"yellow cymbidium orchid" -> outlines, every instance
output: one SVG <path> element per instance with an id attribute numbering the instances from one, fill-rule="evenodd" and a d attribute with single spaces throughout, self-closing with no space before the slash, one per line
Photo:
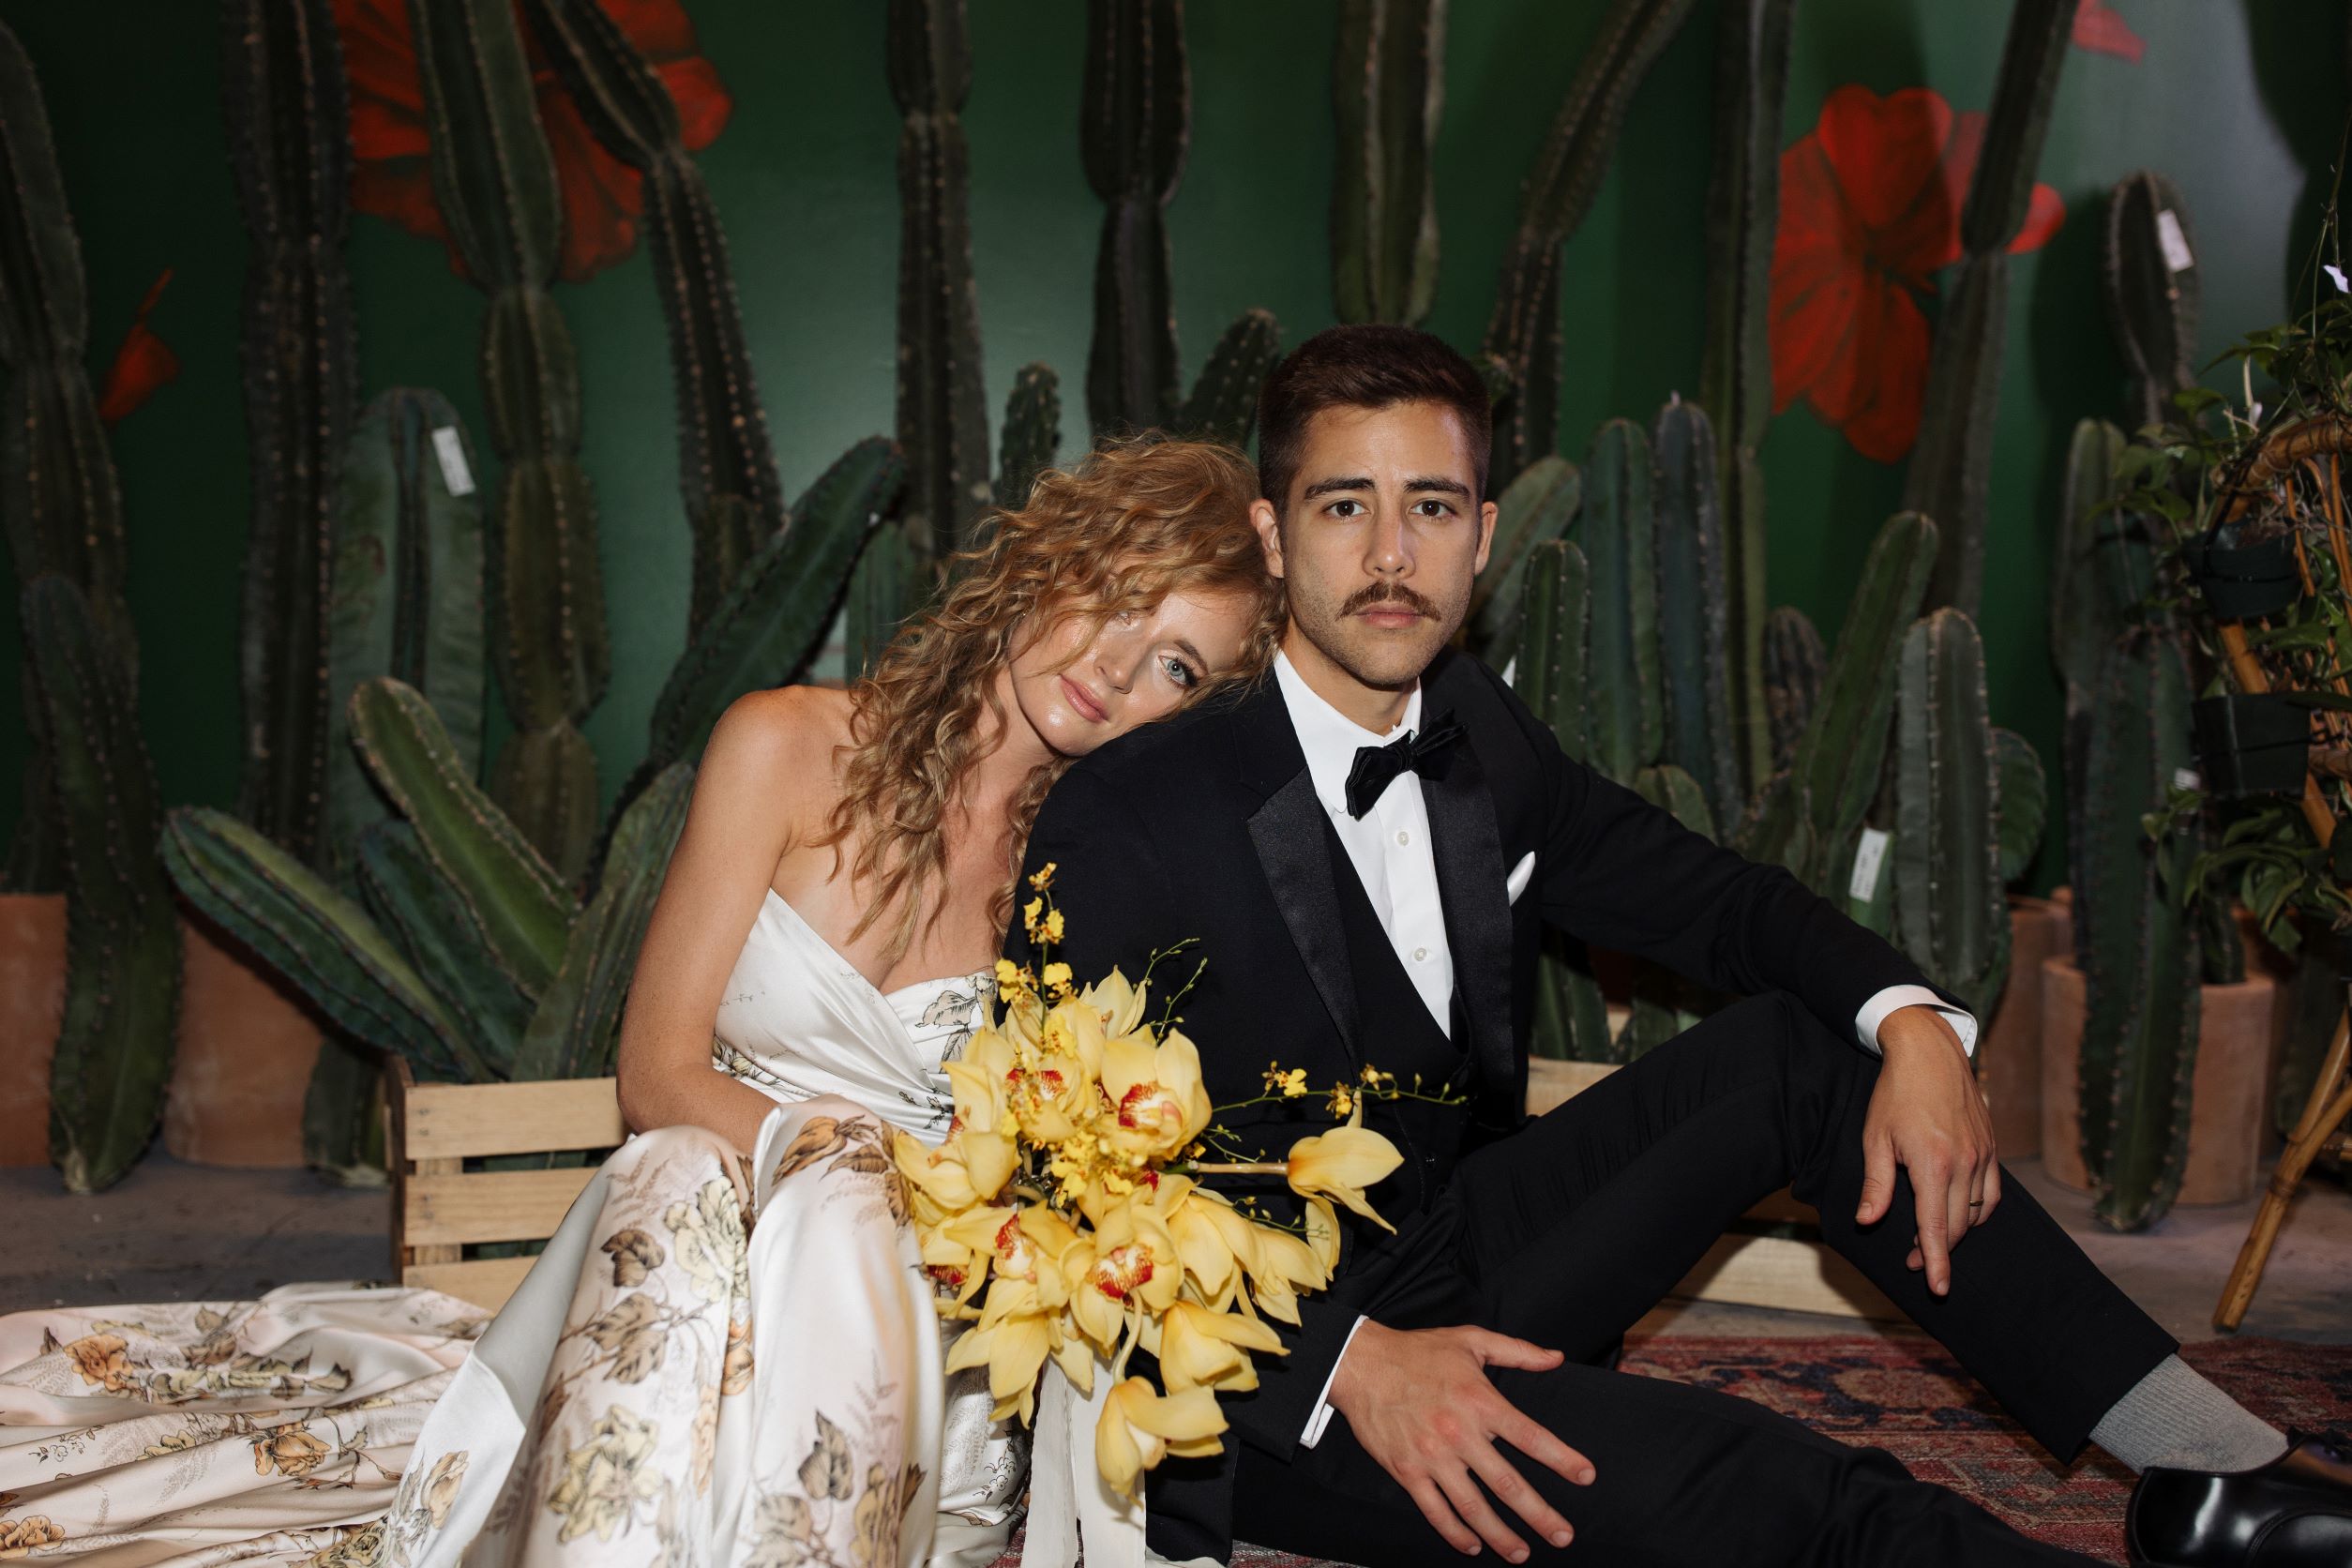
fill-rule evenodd
<path id="1" fill-rule="evenodd" d="M 1297 1140 L 1286 1160 L 1287 1179 L 1292 1190 L 1305 1197 L 1327 1195 L 1386 1229 L 1395 1230 L 1369 1204 L 1363 1190 L 1384 1179 L 1401 1164 L 1402 1155 L 1382 1134 L 1362 1127 L 1362 1105 L 1359 1099 L 1345 1125 Z"/>
<path id="2" fill-rule="evenodd" d="M 1000 1277 L 991 1283 L 979 1322 L 956 1340 L 943 1365 L 948 1373 L 987 1365 L 996 1420 L 1018 1413 L 1025 1424 L 1033 1420 L 1035 1387 L 1039 1372 L 1050 1349 L 1053 1312 L 1044 1307 L 1034 1284 Z"/>
<path id="3" fill-rule="evenodd" d="M 1167 1396 L 1157 1395 L 1147 1379 L 1129 1376 L 1111 1391 L 1096 1428 L 1096 1457 L 1101 1474 L 1117 1491 L 1133 1498 L 1138 1476 L 1171 1453 L 1181 1457 L 1206 1456 L 1223 1451 L 1217 1435 L 1228 1427 L 1212 1390 L 1199 1387 Z"/>
<path id="4" fill-rule="evenodd" d="M 1102 1215 L 1091 1237 L 1082 1237 L 1063 1254 L 1063 1272 L 1069 1288 L 1069 1311 L 1078 1329 L 1108 1356 L 1117 1348 L 1130 1309 L 1157 1315 L 1177 1300 L 1184 1271 L 1174 1241 L 1159 1213 L 1138 1194 Z"/>
<path id="5" fill-rule="evenodd" d="M 1174 1029 L 1154 1046 L 1147 1031 L 1110 1040 L 1105 1048 L 1101 1074 L 1102 1088 L 1115 1113 L 1116 1130 L 1107 1134 L 1116 1143 L 1151 1160 L 1169 1159 L 1183 1151 L 1208 1124 L 1214 1110 L 1205 1088 L 1197 1047 Z"/>
<path id="6" fill-rule="evenodd" d="M 1245 1392 L 1259 1386 L 1248 1351 L 1288 1354 L 1278 1334 L 1261 1320 L 1237 1312 L 1220 1311 L 1180 1299 L 1144 1334 L 1141 1343 L 1157 1357 L 1164 1382 L 1170 1392 L 1204 1387 L 1219 1392 Z"/>
<path id="7" fill-rule="evenodd" d="M 1117 1038 L 1134 1033 L 1142 1022 L 1149 984 L 1131 984 L 1115 966 L 1109 975 L 1086 987 L 1079 994 L 1079 1003 L 1097 1011 L 1106 1038 Z"/>
<path id="8" fill-rule="evenodd" d="M 928 1147 L 902 1131 L 895 1132 L 892 1143 L 894 1161 L 906 1180 L 944 1212 L 953 1215 L 996 1197 L 1019 1165 L 1019 1153 L 1013 1139 L 1003 1134 L 965 1127 L 938 1148 Z"/>

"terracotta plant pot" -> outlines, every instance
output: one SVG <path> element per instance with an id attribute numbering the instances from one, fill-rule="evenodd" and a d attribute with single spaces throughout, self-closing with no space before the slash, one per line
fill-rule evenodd
<path id="1" fill-rule="evenodd" d="M 2258 972 L 2240 984 L 2202 986 L 2198 1049 L 2192 1088 L 2192 1115 L 2187 1164 L 2177 1202 L 2186 1205 L 2235 1203 L 2252 1197 L 2258 1186 L 2260 1140 L 2269 1099 L 2272 1036 L 2276 1027 L 2273 981 Z M 2057 1182 L 2082 1191 L 2090 1186 L 2079 1148 L 2078 1063 L 2086 1008 L 2086 980 L 2069 954 L 2059 953 L 2043 963 L 2043 1093 L 2042 1148 L 2044 1168 Z"/>
<path id="2" fill-rule="evenodd" d="M 163 1118 L 163 1145 L 176 1159 L 216 1166 L 289 1168 L 304 1165 L 302 1117 L 305 1095 L 321 1043 L 320 1029 L 269 973 L 211 926 L 182 917 L 185 966 L 176 1058 Z"/>
<path id="3" fill-rule="evenodd" d="M 1979 1078 L 1991 1113 L 1998 1150 L 2003 1158 L 2028 1158 L 2041 1151 L 2043 1107 L 2043 961 L 2071 949 L 2071 904 L 2021 895 L 2011 897 L 2012 953 L 2009 976 L 1979 1047 Z"/>
<path id="4" fill-rule="evenodd" d="M 65 998 L 66 901 L 63 894 L 40 895 L 0 895 L 0 1168 L 48 1165 L 49 1072 Z"/>

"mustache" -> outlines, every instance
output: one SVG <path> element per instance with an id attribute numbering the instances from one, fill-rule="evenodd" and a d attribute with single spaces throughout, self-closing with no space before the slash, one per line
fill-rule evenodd
<path id="1" fill-rule="evenodd" d="M 1339 614 L 1343 616 L 1355 614 L 1377 605 L 1387 605 L 1408 610 L 1433 619 L 1439 616 L 1439 606 L 1406 583 L 1369 583 L 1349 596 L 1340 607 Z"/>

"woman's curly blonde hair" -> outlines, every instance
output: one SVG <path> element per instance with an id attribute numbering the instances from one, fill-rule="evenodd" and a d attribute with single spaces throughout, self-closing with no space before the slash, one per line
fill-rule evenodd
<path id="1" fill-rule="evenodd" d="M 1099 447 L 1067 468 L 1039 473 L 1024 505 L 989 514 L 976 548 L 953 557 L 944 591 L 901 628 L 852 693 L 852 743 L 824 844 L 835 848 L 837 875 L 846 841 L 856 841 L 851 875 L 871 888 L 852 940 L 896 911 L 890 957 L 902 956 L 921 927 L 924 896 L 944 871 L 942 826 L 966 771 L 1004 716 L 995 676 L 1013 653 L 1017 628 L 1042 639 L 1073 615 L 1099 626 L 1126 610 L 1147 612 L 1172 593 L 1240 594 L 1251 607 L 1251 624 L 1239 662 L 1186 692 L 1185 706 L 1216 690 L 1259 679 L 1269 667 L 1286 620 L 1282 583 L 1268 573 L 1248 509 L 1259 493 L 1255 471 L 1242 452 L 1219 444 L 1150 437 Z M 1025 841 L 1048 790 L 1069 763 L 1059 758 L 1035 768 L 1015 801 L 1011 856 L 993 909 L 1005 919 Z"/>

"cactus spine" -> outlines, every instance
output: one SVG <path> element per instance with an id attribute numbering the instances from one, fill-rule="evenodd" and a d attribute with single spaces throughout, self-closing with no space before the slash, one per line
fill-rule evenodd
<path id="1" fill-rule="evenodd" d="M 1729 677 L 1733 669 L 1724 520 L 1717 490 L 1717 445 L 1705 412 L 1677 398 L 1658 415 L 1651 436 L 1656 463 L 1656 565 L 1658 584 L 1658 632 L 1665 700 L 1665 742 L 1660 757 L 1702 792 L 1711 823 L 1737 822 L 1743 804 L 1740 751 Z"/>
<path id="2" fill-rule="evenodd" d="M 2001 867 L 1997 747 L 1988 716 L 1982 643 L 1972 621 L 1947 607 L 1915 622 L 1904 640 L 1899 660 L 1895 767 L 1894 900 L 1896 935 L 1901 946 L 1928 975 L 1967 1000 L 1972 1011 L 1988 1016 L 2006 978 L 2009 924 Z"/>
<path id="3" fill-rule="evenodd" d="M 643 53 L 596 0 L 526 0 L 524 8 L 535 39 L 603 149 L 642 174 L 653 264 L 669 334 L 677 408 L 681 486 L 694 539 L 689 626 L 700 626 L 761 542 L 786 524 L 783 492 L 746 344 L 724 234 L 700 170 L 685 147 L 676 104 Z"/>
<path id="4" fill-rule="evenodd" d="M 2025 222 L 2076 6 L 2073 0 L 2015 0 L 1980 159 L 1961 216 L 1961 240 L 1967 257 L 1945 309 L 1933 350 L 1919 438 L 1907 475 L 1904 506 L 1935 518 L 1943 538 L 1929 601 L 1977 614 L 1982 601 L 1988 481 L 2003 348 L 2010 264 L 2006 248 Z"/>
<path id="5" fill-rule="evenodd" d="M 1506 254 L 1482 349 L 1502 380 L 1495 415 L 1490 487 L 1499 490 L 1556 444 L 1560 369 L 1559 267 L 1560 248 L 1586 214 L 1611 158 L 1634 89 L 1690 12 L 1692 0 L 1615 0 L 1602 21 L 1524 185 L 1517 226 Z"/>
<path id="6" fill-rule="evenodd" d="M 491 793 L 561 873 L 577 874 L 593 843 L 597 790 L 596 759 L 579 727 L 606 692 L 611 671 L 593 493 L 578 460 L 580 429 L 577 363 L 571 337 L 547 289 L 559 253 L 561 213 L 555 170 L 535 110 L 529 68 L 512 7 L 504 0 L 410 0 L 437 203 L 465 270 L 490 294 L 483 333 L 484 388 L 492 445 L 505 463 L 496 506 L 498 634 L 495 667 L 517 732 L 493 766 Z"/>
<path id="7" fill-rule="evenodd" d="M 137 1161 L 159 1120 L 172 1067 L 180 989 L 181 942 L 169 885 L 153 851 L 162 820 L 157 782 L 138 728 L 136 696 L 131 675 L 90 612 L 82 590 L 58 573 L 37 577 L 21 595 L 21 610 L 52 758 L 68 882 L 66 995 L 51 1068 L 50 1153 L 69 1191 L 90 1194 L 113 1184 Z"/>
<path id="8" fill-rule="evenodd" d="M 1583 554 L 1570 542 L 1552 538 L 1530 549 L 1520 579 L 1519 638 L 1513 686 L 1533 713 L 1550 726 L 1566 754 L 1581 760 L 1589 749 L 1586 726 L 1589 569 Z M 1530 1048 L 1535 1055 L 1558 1060 L 1617 1061 L 1602 992 L 1576 944 L 1547 930 L 1539 960 Z"/>
<path id="9" fill-rule="evenodd" d="M 336 475 L 354 414 L 355 348 L 342 251 L 348 224 L 349 138 L 342 60 L 328 0 L 234 0 L 225 8 L 224 108 L 241 210 L 250 237 L 241 343 L 253 506 L 247 540 L 241 625 L 243 771 L 239 811 L 252 825 L 316 866 L 324 864 L 328 841 L 322 823 L 332 718 L 328 650 L 330 544 Z"/>
<path id="10" fill-rule="evenodd" d="M 901 226 L 898 257 L 897 435 L 910 469 L 907 512 L 938 558 L 969 543 L 970 524 L 990 502 L 988 437 L 968 205 L 968 159 L 959 113 L 972 80 L 963 0 L 891 0 L 886 26 L 890 89 L 903 117 L 898 150 Z"/>
<path id="11" fill-rule="evenodd" d="M 1178 355 L 1169 291 L 1169 254 L 1164 211 L 1180 177 L 1188 137 L 1189 86 L 1181 0 L 1090 0 L 1081 128 L 1082 162 L 1089 186 L 1107 205 L 1096 264 L 1093 329 L 1087 377 L 1087 403 L 1096 434 L 1159 426 L 1170 418 L 1178 400 Z"/>
<path id="12" fill-rule="evenodd" d="M 30 64 L 14 34 L 0 24 L 0 158 L 6 161 L 6 229 L 20 240 L 0 249 L 0 517 L 20 585 L 56 573 L 80 588 L 103 641 L 113 648 L 124 680 L 135 670 L 135 638 L 123 596 L 126 545 L 115 471 L 83 367 L 87 345 L 87 307 L 80 248 L 58 171 L 44 102 Z M 66 888 L 66 852 L 53 759 L 28 644 L 24 705 L 33 744 L 24 773 L 23 809 L 9 848 L 4 884 L 16 891 L 54 892 Z"/>
<path id="13" fill-rule="evenodd" d="M 1347 323 L 1383 322 L 1417 326 L 1425 319 L 1435 297 L 1440 241 L 1430 155 L 1442 114 L 1446 0 L 1342 0 L 1334 72 L 1337 154 L 1332 217 L 1333 286 L 1337 317 Z"/>
<path id="14" fill-rule="evenodd" d="M 1590 761 L 1607 776 L 1623 783 L 1658 756 L 1664 740 L 1665 719 L 1660 663 L 1651 453 L 1639 426 L 1620 418 L 1606 423 L 1594 436 L 1585 467 L 1585 502 L 1574 534 L 1589 563 L 1593 585 L 1590 621 L 1589 688 L 1591 710 Z"/>
<path id="15" fill-rule="evenodd" d="M 2088 791 L 2100 811 L 2079 859 L 2074 897 L 2076 924 L 2087 939 L 2087 1015 L 2082 1036 L 2080 1132 L 2083 1158 L 2099 1193 L 2093 1214 L 2114 1229 L 2137 1230 L 2160 1218 L 2177 1196 L 2186 1156 L 2192 1079 L 2198 1040 L 2199 974 L 2197 924 L 2173 890 L 2196 845 L 2187 837 L 2152 841 L 2140 819 L 2162 803 L 2176 770 L 2190 765 L 2189 671 L 2178 640 L 2157 628 L 2138 626 L 2116 641 L 2104 663 L 2087 748 Z"/>
<path id="16" fill-rule="evenodd" d="M 2164 420 L 2171 395 L 2192 385 L 2201 294 L 2194 233 L 2182 194 L 2170 179 L 2150 170 L 2140 170 L 2119 181 L 2110 194 L 2103 251 L 2103 272 L 2112 323 L 2133 379 L 2133 403 L 2136 424 L 2147 425 Z M 2167 222 L 2175 228 L 2187 264 L 2175 269 L 2164 229 Z"/>

